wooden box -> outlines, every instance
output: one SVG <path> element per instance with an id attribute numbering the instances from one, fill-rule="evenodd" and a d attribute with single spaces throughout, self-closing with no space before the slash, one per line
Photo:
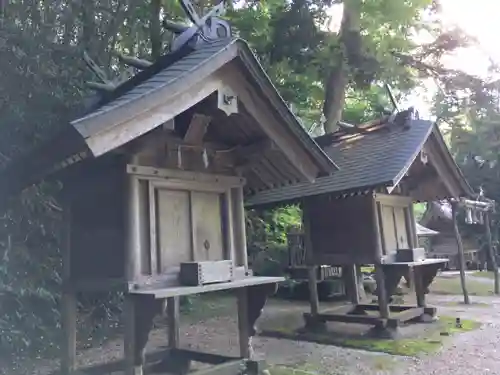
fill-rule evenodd
<path id="1" fill-rule="evenodd" d="M 423 248 L 414 248 L 412 249 L 398 249 L 396 253 L 396 262 L 416 262 L 424 260 L 426 258 L 425 249 Z"/>
<path id="2" fill-rule="evenodd" d="M 180 264 L 180 269 L 179 280 L 182 285 L 191 286 L 199 286 L 207 284 L 226 282 L 232 281 L 234 276 L 233 262 L 230 260 L 224 260 L 220 261 L 185 262 Z"/>

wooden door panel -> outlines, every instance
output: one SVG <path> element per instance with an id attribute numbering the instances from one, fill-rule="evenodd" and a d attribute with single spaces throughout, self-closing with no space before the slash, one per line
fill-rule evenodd
<path id="1" fill-rule="evenodd" d="M 397 241 L 394 220 L 393 207 L 385 205 L 381 205 L 381 212 L 383 231 L 383 239 L 385 246 L 385 250 L 386 254 L 396 251 L 397 247 Z"/>
<path id="2" fill-rule="evenodd" d="M 189 192 L 163 189 L 157 190 L 158 204 L 158 234 L 159 258 L 158 263 L 160 268 L 160 272 L 164 272 L 169 267 L 177 266 L 182 262 L 192 261 L 192 251 L 191 240 L 192 242 L 191 230 L 190 207 Z"/>
<path id="3" fill-rule="evenodd" d="M 404 208 L 400 207 L 394 207 L 394 213 L 396 226 L 397 236 L 397 245 L 399 249 L 409 249 L 408 237 L 408 233 L 406 225 L 405 213 Z"/>
<path id="4" fill-rule="evenodd" d="M 193 191 L 191 194 L 191 203 L 193 230 L 194 261 L 211 261 L 224 259 L 223 238 L 223 231 L 221 219 L 221 196 L 217 193 L 198 192 Z"/>

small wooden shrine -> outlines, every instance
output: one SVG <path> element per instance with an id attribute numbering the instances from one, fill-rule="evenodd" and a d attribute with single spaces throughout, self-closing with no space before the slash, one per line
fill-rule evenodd
<path id="1" fill-rule="evenodd" d="M 447 267 L 451 269 L 460 269 L 460 263 L 457 247 L 457 243 L 455 235 L 451 204 L 447 202 L 435 202 L 429 202 L 426 211 L 419 223 L 439 232 L 438 234 L 430 238 L 428 257 L 433 258 L 439 258 L 448 259 Z M 463 251 L 465 263 L 470 269 L 481 261 L 478 241 L 468 233 L 462 233 L 461 235 L 463 246 Z"/>
<path id="2" fill-rule="evenodd" d="M 331 174 L 337 167 L 307 133 L 279 95 L 246 43 L 218 29 L 228 30 L 228 25 L 212 15 L 220 13 L 220 5 L 192 28 L 177 27 L 179 35 L 172 51 L 151 64 L 135 64 L 142 67 L 136 75 L 114 88 L 104 90 L 99 102 L 83 116 L 64 126 L 60 133 L 24 157 L 14 160 L 1 175 L 1 194 L 13 193 L 43 178 L 56 178 L 62 181 L 66 230 L 62 308 L 62 323 L 65 341 L 62 346 L 62 374 L 70 375 L 75 369 L 76 315 L 76 293 L 117 290 L 125 293 L 124 375 L 140 375 L 146 365 L 144 351 L 154 316 L 160 313 L 166 301 L 169 330 L 169 349 L 153 371 L 185 373 L 191 360 L 215 364 L 214 373 L 238 374 L 251 357 L 250 339 L 255 333 L 254 325 L 268 296 L 282 278 L 253 276 L 247 262 L 244 208 L 244 195 L 250 197 L 271 188 L 305 181 L 312 182 L 317 176 Z M 179 348 L 179 323 L 178 300 L 180 296 L 230 289 L 237 291 L 240 350 L 239 357 L 203 353 Z"/>
<path id="3" fill-rule="evenodd" d="M 422 202 L 448 198 L 471 197 L 473 192 L 450 154 L 437 126 L 433 122 L 418 119 L 411 109 L 369 124 L 340 129 L 336 132 L 315 138 L 325 151 L 339 165 L 339 171 L 333 175 L 320 178 L 314 184 L 302 183 L 265 192 L 249 200 L 248 205 L 264 206 L 280 198 L 282 202 L 298 202 L 302 203 L 307 262 L 310 270 L 311 313 L 305 315 L 307 326 L 323 328 L 325 321 L 362 323 L 387 328 L 396 328 L 400 323 L 435 315 L 435 309 L 426 305 L 425 296 L 428 287 L 446 260 L 426 258 L 424 249 L 419 247 L 413 205 L 417 201 Z M 322 265 L 342 266 L 350 272 L 350 284 L 357 284 L 357 267 L 364 264 L 374 264 L 376 271 L 378 305 L 364 304 L 360 300 L 358 287 L 346 285 L 346 289 L 351 290 L 351 303 L 334 313 L 320 313 L 314 280 L 316 276 L 315 267 Z M 417 304 L 413 306 L 390 305 L 389 301 L 403 275 L 413 274 Z M 366 314 L 367 311 L 379 311 L 378 315 Z"/>
<path id="4" fill-rule="evenodd" d="M 416 225 L 416 227 L 417 237 L 422 238 L 427 238 L 435 236 L 439 234 L 440 233 L 436 231 L 426 227 L 422 225 L 417 222 Z"/>

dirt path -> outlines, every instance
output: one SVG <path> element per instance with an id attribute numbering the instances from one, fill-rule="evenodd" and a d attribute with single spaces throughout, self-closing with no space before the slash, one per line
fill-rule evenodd
<path id="1" fill-rule="evenodd" d="M 472 297 L 472 301 L 482 305 L 464 306 L 457 303 L 461 301 L 460 296 L 430 296 L 428 303 L 438 305 L 441 315 L 457 315 L 463 318 L 475 319 L 484 323 L 482 329 L 450 338 L 448 344 L 439 353 L 417 359 L 401 357 L 309 343 L 258 337 L 253 340 L 257 358 L 266 358 L 267 362 L 274 365 L 283 365 L 300 368 L 309 373 L 328 375 L 353 374 L 360 375 L 392 375 L 433 374 L 444 373 L 452 375 L 487 374 L 500 374 L 500 355 L 497 351 L 500 335 L 500 298 L 490 297 Z M 230 300 L 224 309 L 229 315 L 210 319 L 193 324 L 181 321 L 181 346 L 188 348 L 195 348 L 205 351 L 237 355 L 237 326 L 234 311 L 234 302 Z M 78 356 L 78 365 L 89 365 L 122 358 L 122 340 L 114 340 L 102 347 L 83 351 Z M 57 367 L 57 361 L 37 361 L 31 368 L 16 372 L 10 371 L 4 373 L 11 375 L 46 375 Z M 159 328 L 152 332 L 148 346 L 148 350 L 161 347 L 166 343 L 166 329 Z M 262 319 L 270 319 L 285 308 L 278 303 L 271 303 L 266 309 Z"/>

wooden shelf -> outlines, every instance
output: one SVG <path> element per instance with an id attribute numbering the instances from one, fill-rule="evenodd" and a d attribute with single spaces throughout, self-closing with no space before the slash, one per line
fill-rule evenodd
<path id="1" fill-rule="evenodd" d="M 161 288 L 156 287 L 154 288 L 143 288 L 129 292 L 132 294 L 153 295 L 156 299 L 161 299 L 171 297 L 204 293 L 225 290 L 234 289 L 257 285 L 276 283 L 284 281 L 286 279 L 282 277 L 265 277 L 251 276 L 229 282 L 221 283 L 217 283 L 200 286 L 176 286 Z"/>
<path id="2" fill-rule="evenodd" d="M 397 262 L 383 263 L 382 265 L 383 267 L 388 266 L 406 266 L 411 267 L 420 266 L 424 266 L 433 264 L 446 263 L 450 260 L 446 259 L 439 259 L 429 258 L 431 259 L 426 259 L 421 261 L 407 262 Z"/>

